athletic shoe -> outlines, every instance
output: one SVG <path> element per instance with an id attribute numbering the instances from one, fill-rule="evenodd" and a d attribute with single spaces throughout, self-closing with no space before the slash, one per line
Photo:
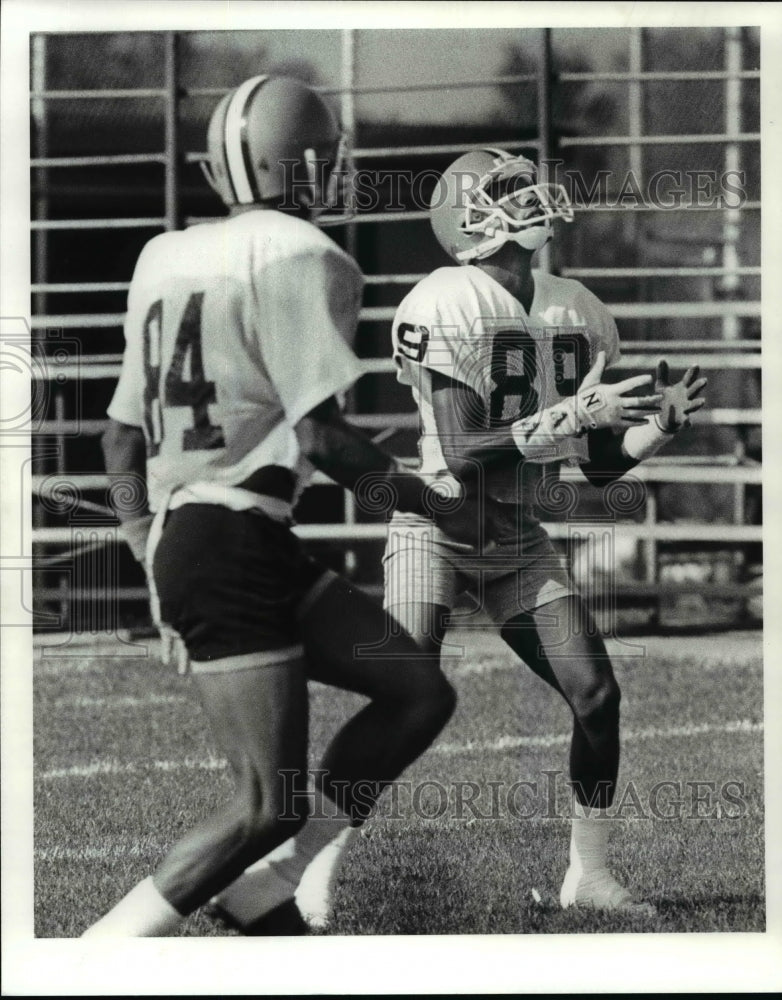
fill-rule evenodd
<path id="1" fill-rule="evenodd" d="M 616 912 L 633 916 L 650 918 L 656 916 L 656 911 L 653 905 L 647 902 L 636 900 L 629 891 L 616 880 L 606 867 L 588 873 L 584 873 L 570 866 L 567 871 L 560 894 L 560 901 L 563 908 L 576 907 L 583 907 Z"/>
<path id="2" fill-rule="evenodd" d="M 238 931 L 242 936 L 302 936 L 308 934 L 308 927 L 293 899 L 282 903 L 268 913 L 249 924 L 243 925 L 217 903 L 213 901 L 204 906 L 204 912 L 215 921 L 230 929 Z"/>

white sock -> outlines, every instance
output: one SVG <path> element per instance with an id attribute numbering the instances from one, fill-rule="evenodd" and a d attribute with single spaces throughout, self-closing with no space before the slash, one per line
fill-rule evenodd
<path id="1" fill-rule="evenodd" d="M 582 873 L 586 873 L 606 867 L 608 843 L 612 823 L 604 809 L 589 809 L 574 799 L 574 812 L 571 831 L 570 854 L 570 867 Z"/>
<path id="2" fill-rule="evenodd" d="M 148 877 L 136 886 L 110 911 L 84 932 L 83 937 L 153 937 L 168 936 L 177 928 L 184 918 L 159 892 L 153 883 L 152 878 Z"/>
<path id="3" fill-rule="evenodd" d="M 350 819 L 330 800 L 315 789 L 311 816 L 299 833 L 249 868 L 213 900 L 243 926 L 256 921 L 287 900 L 293 899 L 305 871 L 315 859 L 319 860 L 318 868 L 321 872 L 316 881 L 320 884 L 333 880 L 332 869 L 339 865 L 343 851 L 339 848 L 320 858 L 321 853 L 350 828 Z"/>
<path id="4" fill-rule="evenodd" d="M 306 922 L 313 928 L 325 928 L 329 921 L 334 892 L 338 878 L 347 857 L 349 846 L 358 834 L 358 829 L 348 827 L 322 849 L 306 869 L 300 881 L 295 897 L 298 908 Z"/>

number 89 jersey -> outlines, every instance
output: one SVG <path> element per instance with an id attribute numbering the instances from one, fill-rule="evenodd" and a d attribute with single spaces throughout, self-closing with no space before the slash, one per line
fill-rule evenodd
<path id="1" fill-rule="evenodd" d="M 468 386 L 478 395 L 485 409 L 487 429 L 496 428 L 498 438 L 507 438 L 509 425 L 519 418 L 530 416 L 574 393 L 601 350 L 605 350 L 608 366 L 620 357 L 616 324 L 605 306 L 579 282 L 533 270 L 535 292 L 528 314 L 519 301 L 478 266 L 441 267 L 417 284 L 398 307 L 393 326 L 393 349 L 398 381 L 411 386 L 421 417 L 421 437 L 419 443 L 423 472 L 436 473 L 446 469 L 432 406 L 431 371 L 437 371 Z M 564 438 L 534 460 L 538 463 L 587 460 L 587 438 Z"/>
<path id="2" fill-rule="evenodd" d="M 250 211 L 220 222 L 160 235 L 147 244 L 138 261 L 129 292 L 125 329 L 126 345 L 120 379 L 107 413 L 115 420 L 143 428 L 147 446 L 147 474 L 150 509 L 155 510 L 167 492 L 199 482 L 235 487 L 259 468 L 272 465 L 290 469 L 300 489 L 305 475 L 312 471 L 300 457 L 294 426 L 307 412 L 326 399 L 347 389 L 362 373 L 351 347 L 359 311 L 363 279 L 356 263 L 314 225 L 275 211 Z"/>

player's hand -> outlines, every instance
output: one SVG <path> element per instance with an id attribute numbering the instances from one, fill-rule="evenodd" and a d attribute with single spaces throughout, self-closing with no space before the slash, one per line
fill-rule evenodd
<path id="1" fill-rule="evenodd" d="M 690 367 L 679 382 L 671 385 L 669 367 L 666 359 L 660 359 L 657 364 L 655 376 L 655 389 L 662 399 L 660 413 L 655 416 L 655 422 L 660 430 L 668 434 L 674 434 L 690 424 L 690 415 L 705 405 L 706 400 L 702 393 L 707 384 L 707 378 L 699 378 L 699 369 L 697 365 Z"/>
<path id="2" fill-rule="evenodd" d="M 157 623 L 161 639 L 161 660 L 166 665 L 176 665 L 178 674 L 185 675 L 189 668 L 189 655 L 181 636 L 170 626 L 164 623 Z"/>
<path id="3" fill-rule="evenodd" d="M 120 523 L 118 531 L 119 537 L 123 539 L 140 565 L 145 566 L 147 542 L 154 518 L 153 514 L 147 513 L 140 516 L 126 520 Z"/>
<path id="4" fill-rule="evenodd" d="M 184 641 L 176 630 L 169 624 L 163 621 L 160 608 L 160 602 L 153 573 L 145 562 L 145 568 L 147 579 L 150 601 L 150 609 L 153 622 L 158 630 L 161 640 L 161 660 L 166 665 L 175 665 L 179 674 L 184 676 L 189 670 L 189 656 Z"/>
<path id="5" fill-rule="evenodd" d="M 634 376 L 612 384 L 602 382 L 606 361 L 605 351 L 599 351 L 595 363 L 585 377 L 574 397 L 575 421 L 580 430 L 604 428 L 627 429 L 628 425 L 645 423 L 649 415 L 661 413 L 662 391 L 656 388 L 654 394 L 643 396 L 632 395 L 633 391 L 652 382 L 652 375 Z"/>
<path id="6" fill-rule="evenodd" d="M 449 474 L 436 477 L 429 481 L 428 499 L 426 503 L 438 528 L 455 541 L 474 547 L 479 545 L 488 535 L 485 529 L 490 522 L 489 515 L 490 498 L 483 497 L 475 494 L 471 491 L 465 492 L 459 480 Z"/>

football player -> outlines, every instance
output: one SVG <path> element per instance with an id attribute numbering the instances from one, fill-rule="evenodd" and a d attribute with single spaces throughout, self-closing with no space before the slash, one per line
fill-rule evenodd
<path id="1" fill-rule="evenodd" d="M 332 202 L 340 171 L 340 131 L 330 109 L 314 91 L 292 78 L 257 76 L 226 95 L 213 114 L 208 131 L 209 179 L 229 209 L 228 219 L 160 235 L 144 247 L 128 295 L 125 354 L 103 443 L 108 473 L 145 479 L 149 505 L 117 510 L 128 545 L 145 565 L 159 618 L 183 640 L 207 719 L 237 779 L 235 797 L 176 843 L 157 869 L 86 932 L 87 936 L 159 936 L 173 933 L 184 917 L 223 891 L 258 860 L 288 842 L 264 871 L 262 899 L 251 873 L 223 900 L 225 912 L 245 924 L 292 896 L 309 861 L 323 857 L 313 906 L 327 906 L 337 862 L 373 797 L 427 747 L 452 713 L 455 695 L 436 665 L 425 660 L 412 639 L 391 628 L 386 612 L 307 554 L 291 529 L 292 508 L 315 467 L 351 490 L 372 473 L 375 484 L 391 487 L 398 509 L 435 514 L 441 527 L 461 538 L 477 538 L 476 505 L 444 510 L 434 487 L 416 474 L 402 474 L 395 461 L 344 420 L 337 399 L 362 373 L 352 348 L 363 280 L 356 263 L 312 222 Z M 326 751 L 312 792 L 306 785 L 308 705 L 306 683 L 311 678 L 361 693 L 370 701 L 340 730 Z M 392 633 L 384 657 L 357 659 L 353 650 Z"/>
<path id="2" fill-rule="evenodd" d="M 617 328 L 607 308 L 579 282 L 531 269 L 533 254 L 551 238 L 553 221 L 572 222 L 573 210 L 562 185 L 537 182 L 535 165 L 525 158 L 492 148 L 464 154 L 445 171 L 432 196 L 430 218 L 436 238 L 458 266 L 442 267 L 420 281 L 400 304 L 393 323 L 393 350 L 399 381 L 410 386 L 420 413 L 421 472 L 451 471 L 469 493 L 500 504 L 485 540 L 492 550 L 458 542 L 416 515 L 397 511 L 392 518 L 385 557 L 385 606 L 430 656 L 441 650 L 449 614 L 459 594 L 468 592 L 497 626 L 505 643 L 567 702 L 574 716 L 570 763 L 574 803 L 569 865 L 561 888 L 560 903 L 647 914 L 654 910 L 618 882 L 607 868 L 608 809 L 613 801 L 619 758 L 619 689 L 605 647 L 569 574 L 538 519 L 538 507 L 553 509 L 551 486 L 562 463 L 578 464 L 589 481 L 605 487 L 663 447 L 703 404 L 704 379 L 692 368 L 676 386 L 669 386 L 667 363 L 661 361 L 653 388 L 650 374 L 607 383 L 603 373 L 620 356 Z"/>

